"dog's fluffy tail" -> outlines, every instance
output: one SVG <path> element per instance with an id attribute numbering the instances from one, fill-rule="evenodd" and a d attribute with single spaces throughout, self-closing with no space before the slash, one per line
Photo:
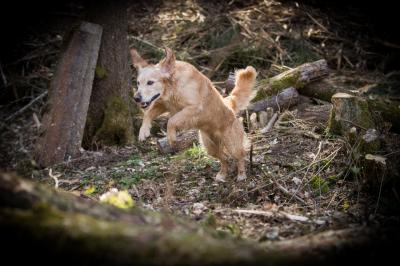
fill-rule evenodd
<path id="1" fill-rule="evenodd" d="M 247 66 L 246 69 L 241 69 L 236 71 L 235 76 L 235 86 L 229 96 L 225 98 L 225 103 L 234 110 L 235 114 L 241 110 L 245 109 L 249 103 L 251 99 L 253 87 L 256 79 L 257 73 L 254 67 L 250 66 Z"/>

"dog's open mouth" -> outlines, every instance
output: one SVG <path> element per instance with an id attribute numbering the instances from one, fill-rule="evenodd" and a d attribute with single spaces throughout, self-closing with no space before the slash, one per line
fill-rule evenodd
<path id="1" fill-rule="evenodd" d="M 141 103 L 141 107 L 144 109 L 150 106 L 153 101 L 157 99 L 160 95 L 160 93 L 159 93 L 155 95 L 149 100 L 151 101 L 143 102 Z"/>

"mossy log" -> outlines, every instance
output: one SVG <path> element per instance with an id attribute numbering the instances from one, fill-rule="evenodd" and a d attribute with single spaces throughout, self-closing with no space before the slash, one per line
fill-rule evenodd
<path id="1" fill-rule="evenodd" d="M 92 91 L 92 86 L 95 74 L 95 69 L 98 57 L 102 35 L 102 27 L 96 24 L 84 22 L 77 31 L 73 33 L 60 60 L 54 77 L 50 86 L 50 109 L 43 119 L 43 130 L 42 135 L 38 140 L 35 155 L 37 162 L 43 166 L 47 166 L 64 161 L 79 155 L 79 150 L 81 146 L 89 103 Z"/>
<path id="2" fill-rule="evenodd" d="M 256 96 L 251 100 L 254 102 L 262 99 L 267 96 L 276 95 L 282 90 L 289 87 L 293 87 L 297 89 L 301 89 L 307 84 L 311 82 L 321 78 L 327 75 L 329 70 L 326 60 L 322 59 L 314 62 L 304 64 L 299 66 L 295 68 L 284 72 L 278 75 L 266 80 L 260 82 L 260 87 L 257 92 Z"/>
<path id="3" fill-rule="evenodd" d="M 65 265 L 290 265 L 294 263 L 302 265 L 336 265 L 343 262 L 379 260 L 394 247 L 390 242 L 400 239 L 399 235 L 382 229 L 378 232 L 374 229 L 363 227 L 331 231 L 278 242 L 266 242 L 261 244 L 235 238 L 228 234 L 222 234 L 211 228 L 164 213 L 145 211 L 137 207 L 129 210 L 124 210 L 79 198 L 66 192 L 57 191 L 10 174 L 0 173 L 0 233 L 2 237 L 2 249 L 3 259 L 13 259 L 14 263 L 26 262 L 55 263 Z M 20 251 L 22 256 L 14 255 L 16 251 Z"/>

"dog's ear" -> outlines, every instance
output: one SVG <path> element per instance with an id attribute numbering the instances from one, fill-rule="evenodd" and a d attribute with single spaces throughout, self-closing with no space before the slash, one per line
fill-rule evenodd
<path id="1" fill-rule="evenodd" d="M 139 69 L 144 67 L 148 65 L 148 62 L 145 60 L 138 54 L 137 50 L 132 48 L 130 51 L 130 52 L 132 59 L 133 64 L 136 69 Z"/>
<path id="2" fill-rule="evenodd" d="M 164 47 L 166 55 L 166 56 L 160 63 L 160 68 L 162 75 L 168 78 L 174 73 L 175 67 L 175 56 L 173 52 L 170 48 L 166 47 Z"/>

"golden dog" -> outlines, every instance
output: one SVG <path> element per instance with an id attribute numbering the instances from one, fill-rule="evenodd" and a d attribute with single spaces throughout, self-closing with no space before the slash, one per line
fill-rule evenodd
<path id="1" fill-rule="evenodd" d="M 156 117 L 166 112 L 171 113 L 167 125 L 167 138 L 169 143 L 173 148 L 177 132 L 190 129 L 199 129 L 201 141 L 209 154 L 219 159 L 221 163 L 221 168 L 214 180 L 225 181 L 228 171 L 228 159 L 233 157 L 237 162 L 237 181 L 246 179 L 245 160 L 246 151 L 245 144 L 246 138 L 242 123 L 236 116 L 238 111 L 246 108 L 250 99 L 257 74 L 255 69 L 249 65 L 246 69 L 237 70 L 235 86 L 230 95 L 225 98 L 217 91 L 210 80 L 192 65 L 186 62 L 175 60 L 174 54 L 171 49 L 165 47 L 166 57 L 156 65 L 150 64 L 141 57 L 135 49 L 130 50 L 133 63 L 138 72 L 137 79 L 137 90 L 133 98 L 145 109 L 142 125 L 139 134 L 139 141 L 143 141 L 150 135 L 151 123 Z"/>

